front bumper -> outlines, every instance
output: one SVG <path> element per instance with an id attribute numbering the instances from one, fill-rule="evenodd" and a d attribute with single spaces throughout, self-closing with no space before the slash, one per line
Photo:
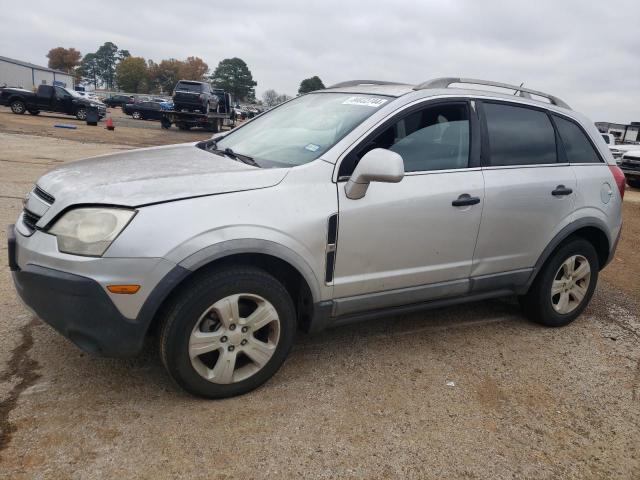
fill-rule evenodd
<path id="1" fill-rule="evenodd" d="M 25 268 L 13 272 L 13 278 L 16 289 L 24 303 L 33 310 L 36 315 L 86 352 L 108 356 L 132 356 L 142 349 L 147 327 L 144 323 L 128 319 L 121 314 L 98 283 L 89 278 L 35 265 L 29 265 Z"/>
<path id="2" fill-rule="evenodd" d="M 25 304 L 39 317 L 86 352 L 108 356 L 120 357 L 135 355 L 141 350 L 149 327 L 159 307 L 170 292 L 190 272 L 162 259 L 137 259 L 77 257 L 51 250 L 51 242 L 56 238 L 39 231 L 28 237 L 22 235 L 11 225 L 8 230 L 8 243 L 9 263 L 17 292 Z M 140 291 L 133 295 L 119 295 L 110 293 L 105 287 L 110 284 L 142 284 Z"/>

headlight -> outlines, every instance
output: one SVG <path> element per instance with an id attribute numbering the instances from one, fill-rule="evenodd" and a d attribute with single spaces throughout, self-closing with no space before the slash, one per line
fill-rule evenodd
<path id="1" fill-rule="evenodd" d="M 62 252 L 79 255 L 94 256 L 101 256 L 113 241 L 124 228 L 135 214 L 133 210 L 110 208 L 79 208 L 70 211 L 63 215 L 48 232 L 57 237 L 58 249 Z"/>

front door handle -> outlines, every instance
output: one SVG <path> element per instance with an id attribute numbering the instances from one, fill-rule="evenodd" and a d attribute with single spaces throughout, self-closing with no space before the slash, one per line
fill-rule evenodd
<path id="1" fill-rule="evenodd" d="M 558 185 L 555 190 L 551 192 L 553 196 L 564 196 L 569 195 L 573 193 L 573 189 L 563 186 L 565 185 Z"/>
<path id="2" fill-rule="evenodd" d="M 452 206 L 457 207 L 474 205 L 480 203 L 480 198 L 478 197 L 473 197 L 468 194 L 464 193 L 466 194 L 461 194 L 456 200 L 452 201 Z"/>

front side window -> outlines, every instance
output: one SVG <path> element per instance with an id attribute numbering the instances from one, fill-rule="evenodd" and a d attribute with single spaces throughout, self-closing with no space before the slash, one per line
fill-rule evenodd
<path id="1" fill-rule="evenodd" d="M 560 117 L 554 115 L 554 120 L 558 129 L 567 158 L 570 163 L 601 163 L 600 158 L 593 147 L 591 143 L 579 126 L 572 122 Z"/>
<path id="2" fill-rule="evenodd" d="M 384 148 L 399 154 L 403 159 L 405 172 L 429 171 L 449 169 L 467 168 L 469 161 L 469 153 L 470 135 L 468 109 L 466 102 L 431 106 L 408 114 L 397 121 L 370 140 L 353 156 L 346 158 L 341 167 L 341 176 L 350 174 L 358 161 L 369 151 L 375 148 Z"/>
<path id="3" fill-rule="evenodd" d="M 305 164 L 318 158 L 367 118 L 391 101 L 390 97 L 375 95 L 336 93 L 312 93 L 297 98 L 263 114 L 237 130 L 232 132 L 217 142 L 216 148 L 220 150 L 230 149 L 237 154 L 251 157 L 260 166 L 275 166 L 290 167 Z"/>
<path id="4" fill-rule="evenodd" d="M 61 100 L 70 97 L 70 94 L 64 89 L 60 87 L 55 87 L 55 95 L 56 99 Z"/>
<path id="5" fill-rule="evenodd" d="M 489 166 L 508 166 L 521 165 L 552 164 L 557 162 L 555 131 L 546 113 L 529 108 L 495 103 L 484 103 L 483 106 L 485 114 L 489 138 L 490 152 Z"/>

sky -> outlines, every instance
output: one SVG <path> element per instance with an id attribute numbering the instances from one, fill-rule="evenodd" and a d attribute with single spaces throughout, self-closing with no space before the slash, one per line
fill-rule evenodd
<path id="1" fill-rule="evenodd" d="M 365 0 L 325 0 L 318 2 L 295 0 L 249 1 L 184 0 L 167 2 L 141 0 L 88 2 L 31 0 L 27 6 L 7 8 L 17 3 L 4 0 L 0 3 L 0 55 L 45 65 L 47 50 L 59 46 L 76 48 L 85 55 L 109 40 L 134 55 L 155 60 L 200 56 L 213 69 L 223 58 L 240 57 L 247 63 L 256 81 L 258 97 L 268 88 L 294 96 L 302 79 L 318 74 L 327 86 L 348 79 L 374 79 L 415 83 L 441 76 L 469 77 L 519 84 L 556 95 L 595 121 L 640 122 L 640 0 L 621 0 L 614 2 L 587 0 L 439 0 L 383 1 Z"/>

